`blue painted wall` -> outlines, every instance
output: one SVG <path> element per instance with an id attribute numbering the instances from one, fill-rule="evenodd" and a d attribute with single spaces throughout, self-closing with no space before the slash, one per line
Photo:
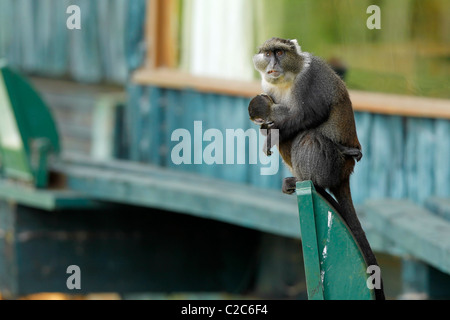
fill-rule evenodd
<path id="1" fill-rule="evenodd" d="M 431 195 L 450 197 L 450 120 L 411 118 L 356 112 L 355 115 L 359 139 L 363 147 L 364 157 L 356 166 L 351 182 L 354 201 L 360 203 L 369 198 L 409 198 L 416 202 L 421 203 Z M 190 131 L 193 141 L 194 133 L 194 121 L 203 121 L 203 132 L 210 128 L 220 129 L 225 139 L 225 129 L 242 129 L 257 128 L 248 120 L 247 107 L 250 99 L 212 94 L 203 94 L 195 92 L 164 89 L 130 84 L 128 88 L 129 96 L 127 115 L 127 131 L 129 135 L 130 147 L 129 160 L 151 163 L 180 170 L 184 170 L 231 181 L 241 182 L 268 188 L 280 189 L 282 178 L 290 175 L 280 160 L 280 170 L 275 176 L 260 176 L 261 164 L 255 165 L 242 165 L 192 165 L 174 165 L 170 156 L 173 147 L 180 142 L 170 140 L 173 131 L 181 127 Z M 192 159 L 195 152 L 203 152 L 192 147 Z M 210 143 L 204 141 L 203 149 Z"/>
<path id="2" fill-rule="evenodd" d="M 128 66 L 136 66 L 144 50 L 141 44 L 145 14 L 145 0 L 109 0 L 103 1 L 81 0 L 0 0 L 0 58 L 6 58 L 8 63 L 30 74 L 57 77 L 67 77 L 76 81 L 88 83 L 109 82 L 120 84 L 125 84 L 128 78 L 129 70 Z M 66 12 L 68 5 L 78 5 L 81 9 L 81 30 L 69 30 L 66 26 L 67 18 L 71 15 Z"/>

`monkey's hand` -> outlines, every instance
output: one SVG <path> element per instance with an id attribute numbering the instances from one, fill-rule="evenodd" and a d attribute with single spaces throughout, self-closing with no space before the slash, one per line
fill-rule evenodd
<path id="1" fill-rule="evenodd" d="M 260 94 L 251 100 L 248 109 L 250 120 L 259 125 L 267 124 L 270 115 L 271 107 L 274 103 L 271 97 L 265 94 Z"/>

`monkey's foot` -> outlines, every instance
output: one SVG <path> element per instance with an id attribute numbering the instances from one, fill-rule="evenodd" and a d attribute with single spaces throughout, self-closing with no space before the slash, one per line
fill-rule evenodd
<path id="1" fill-rule="evenodd" d="M 363 155 L 361 151 L 362 150 L 360 150 L 356 148 L 352 148 L 341 146 L 340 145 L 340 149 L 341 151 L 344 155 L 354 157 L 358 163 L 360 161 Z"/>
<path id="2" fill-rule="evenodd" d="M 296 186 L 297 178 L 293 177 L 287 177 L 289 178 L 284 178 L 282 186 L 282 192 L 286 194 L 292 194 L 295 192 L 296 188 Z"/>
<path id="3" fill-rule="evenodd" d="M 361 151 L 358 149 L 353 149 L 353 150 L 346 152 L 343 154 L 354 157 L 358 163 L 360 161 L 363 155 Z"/>

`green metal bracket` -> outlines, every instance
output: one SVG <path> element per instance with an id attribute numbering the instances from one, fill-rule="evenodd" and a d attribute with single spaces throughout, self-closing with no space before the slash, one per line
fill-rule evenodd
<path id="1" fill-rule="evenodd" d="M 321 195 L 317 193 L 311 181 L 297 182 L 297 192 L 305 270 L 308 294 L 310 300 L 375 300 L 374 290 L 368 288 L 367 283 L 368 276 L 366 263 L 355 239 L 340 215 Z"/>
<path id="2" fill-rule="evenodd" d="M 38 187 L 47 187 L 47 158 L 52 153 L 58 154 L 60 150 L 59 138 L 55 123 L 47 106 L 26 79 L 6 66 L 0 66 L 0 150 L 2 165 L 2 175 L 8 178 L 24 181 Z"/>

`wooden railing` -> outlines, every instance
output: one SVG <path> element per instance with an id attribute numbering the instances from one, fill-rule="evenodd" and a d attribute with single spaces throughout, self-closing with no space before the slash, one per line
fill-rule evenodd
<path id="1" fill-rule="evenodd" d="M 196 76 L 176 69 L 177 18 L 173 13 L 176 8 L 175 0 L 148 0 L 147 9 L 147 18 L 145 32 L 145 36 L 148 47 L 143 68 L 135 72 L 132 79 L 134 83 L 172 89 L 192 89 L 198 92 L 211 93 L 250 98 L 262 92 L 259 81 L 240 81 L 232 79 L 224 79 Z M 370 92 L 350 90 L 351 100 L 355 111 L 412 117 L 450 119 L 450 100 Z"/>
<path id="2" fill-rule="evenodd" d="M 199 92 L 214 93 L 251 98 L 261 92 L 261 86 L 259 81 L 252 82 L 212 78 L 196 76 L 176 70 L 163 68 L 151 69 L 146 68 L 136 71 L 133 78 L 134 83 L 174 89 L 192 89 Z M 350 90 L 350 94 L 354 110 L 356 111 L 380 114 L 398 115 L 412 117 L 435 118 L 450 119 L 450 100 L 442 99 L 380 93 L 356 91 L 357 90 Z"/>

